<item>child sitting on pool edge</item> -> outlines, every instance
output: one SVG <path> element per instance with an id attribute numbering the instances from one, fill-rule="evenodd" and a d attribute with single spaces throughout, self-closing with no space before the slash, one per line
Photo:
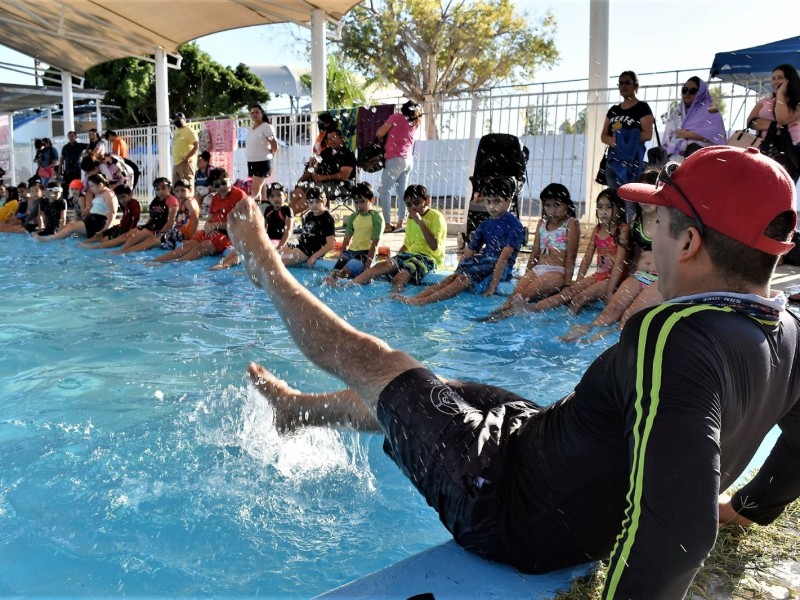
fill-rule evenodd
<path id="1" fill-rule="evenodd" d="M 335 248 L 335 223 L 333 218 L 326 208 L 327 199 L 324 191 L 316 187 L 308 187 L 306 193 L 306 201 L 309 209 L 304 216 L 301 232 L 298 241 L 285 247 L 280 251 L 281 259 L 286 266 L 292 266 L 304 263 L 309 267 L 313 267 L 316 261 Z"/>
<path id="2" fill-rule="evenodd" d="M 524 229 L 518 218 L 507 211 L 517 191 L 517 181 L 511 176 L 488 180 L 478 192 L 484 198 L 489 216 L 474 232 L 470 241 L 455 272 L 440 282 L 428 287 L 415 297 L 407 297 L 396 293 L 391 295 L 397 300 L 411 305 L 421 305 L 436 302 L 454 297 L 466 289 L 473 287 L 487 297 L 495 293 L 500 282 L 511 278 L 518 253 L 524 238 Z"/>
<path id="3" fill-rule="evenodd" d="M 340 256 L 326 280 L 328 284 L 333 284 L 340 278 L 351 278 L 359 275 L 372 265 L 384 227 L 384 221 L 382 213 L 372 208 L 375 200 L 373 189 L 369 182 L 361 182 L 354 187 L 352 195 L 356 209 L 345 221 L 345 236 L 342 243 Z"/>
<path id="4" fill-rule="evenodd" d="M 285 247 L 293 231 L 293 220 L 294 214 L 291 208 L 286 204 L 287 196 L 285 189 L 278 181 L 268 184 L 266 191 L 266 200 L 260 201 L 260 208 L 265 220 L 265 228 L 271 243 L 279 250 Z M 208 270 L 220 270 L 238 265 L 241 261 L 239 255 L 234 250 L 224 254 L 224 259 L 218 264 L 213 266 Z"/>
<path id="5" fill-rule="evenodd" d="M 580 225 L 575 216 L 575 208 L 568 189 L 560 183 L 550 183 L 541 191 L 542 217 L 537 227 L 532 251 L 526 267 L 526 272 L 519 280 L 511 296 L 497 309 L 481 320 L 496 321 L 512 316 L 519 307 L 533 300 L 543 299 L 561 290 L 572 282 L 580 238 Z"/>
<path id="6" fill-rule="evenodd" d="M 563 288 L 561 292 L 551 296 L 534 304 L 526 304 L 518 308 L 520 312 L 535 312 L 550 309 L 568 303 L 570 311 L 576 315 L 587 303 L 597 299 L 610 299 L 619 285 L 627 274 L 630 249 L 630 232 L 626 221 L 625 203 L 612 188 L 607 188 L 598 195 L 596 205 L 598 223 L 594 230 L 578 271 L 577 281 L 573 285 Z M 586 276 L 595 253 L 597 253 L 597 268 L 593 274 Z"/>
<path id="7" fill-rule="evenodd" d="M 404 194 L 404 200 L 408 213 L 408 221 L 403 244 L 394 258 L 380 262 L 367 270 L 353 280 L 353 283 L 365 284 L 380 276 L 391 276 L 392 292 L 399 292 L 410 282 L 421 286 L 424 276 L 440 267 L 444 262 L 447 231 L 447 223 L 441 212 L 431 208 L 432 199 L 426 187 L 417 184 L 408 186 Z"/>

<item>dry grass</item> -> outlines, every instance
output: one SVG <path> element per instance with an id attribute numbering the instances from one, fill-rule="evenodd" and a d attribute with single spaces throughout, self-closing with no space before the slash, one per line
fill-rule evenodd
<path id="1" fill-rule="evenodd" d="M 770 569 L 782 561 L 797 560 L 800 555 L 800 501 L 794 501 L 775 522 L 768 526 L 757 526 L 746 529 L 738 526 L 726 526 L 720 531 L 712 553 L 698 573 L 686 598 L 698 600 L 714 600 L 722 598 L 739 599 L 762 599 L 774 598 L 758 582 L 764 579 Z M 605 566 L 599 565 L 590 576 L 576 580 L 569 591 L 556 596 L 556 600 L 600 600 L 605 576 Z M 790 591 L 790 598 L 800 598 L 800 589 L 794 589 Z"/>

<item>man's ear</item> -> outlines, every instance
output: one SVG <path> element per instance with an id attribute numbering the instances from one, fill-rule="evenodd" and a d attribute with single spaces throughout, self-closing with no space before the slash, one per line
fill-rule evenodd
<path id="1" fill-rule="evenodd" d="M 686 229 L 681 235 L 681 239 L 682 245 L 680 253 L 679 260 L 684 261 L 694 259 L 702 248 L 703 242 L 698 229 L 693 226 Z"/>

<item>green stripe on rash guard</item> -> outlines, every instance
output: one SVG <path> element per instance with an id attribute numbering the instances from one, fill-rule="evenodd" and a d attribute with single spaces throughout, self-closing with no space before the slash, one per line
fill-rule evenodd
<path id="1" fill-rule="evenodd" d="M 700 311 L 711 310 L 733 312 L 732 308 L 703 305 L 694 305 L 669 315 L 657 333 L 655 348 L 653 352 L 650 395 L 651 401 L 646 409 L 643 404 L 647 346 L 648 336 L 653 320 L 663 312 L 676 306 L 665 303 L 648 313 L 641 324 L 637 350 L 636 387 L 633 464 L 631 470 L 630 487 L 626 498 L 628 505 L 622 527 L 611 555 L 612 560 L 619 551 L 619 555 L 607 577 L 604 598 L 613 599 L 620 580 L 626 567 L 637 533 L 642 510 L 641 505 L 644 477 L 644 465 L 647 446 L 660 401 L 659 395 L 661 387 L 663 352 L 672 329 L 679 320 Z"/>

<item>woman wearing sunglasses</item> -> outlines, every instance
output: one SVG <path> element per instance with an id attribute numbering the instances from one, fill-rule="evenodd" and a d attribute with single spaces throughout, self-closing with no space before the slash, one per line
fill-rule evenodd
<path id="1" fill-rule="evenodd" d="M 605 177 L 608 188 L 615 189 L 624 184 L 634 182 L 643 171 L 644 165 L 645 143 L 652 138 L 654 118 L 652 111 L 647 103 L 639 100 L 636 96 L 639 86 L 636 74 L 632 71 L 623 71 L 619 77 L 618 83 L 619 93 L 624 98 L 620 104 L 612 106 L 607 113 L 601 135 L 601 141 L 609 147 L 606 154 Z M 632 220 L 635 210 L 633 203 L 626 203 L 626 212 L 628 220 Z"/>
<path id="2" fill-rule="evenodd" d="M 688 79 L 681 89 L 681 97 L 669 114 L 665 127 L 662 144 L 668 155 L 670 160 L 679 163 L 698 149 L 710 145 L 726 144 L 726 132 L 722 117 L 718 110 L 714 105 L 707 83 L 695 76 Z"/>

